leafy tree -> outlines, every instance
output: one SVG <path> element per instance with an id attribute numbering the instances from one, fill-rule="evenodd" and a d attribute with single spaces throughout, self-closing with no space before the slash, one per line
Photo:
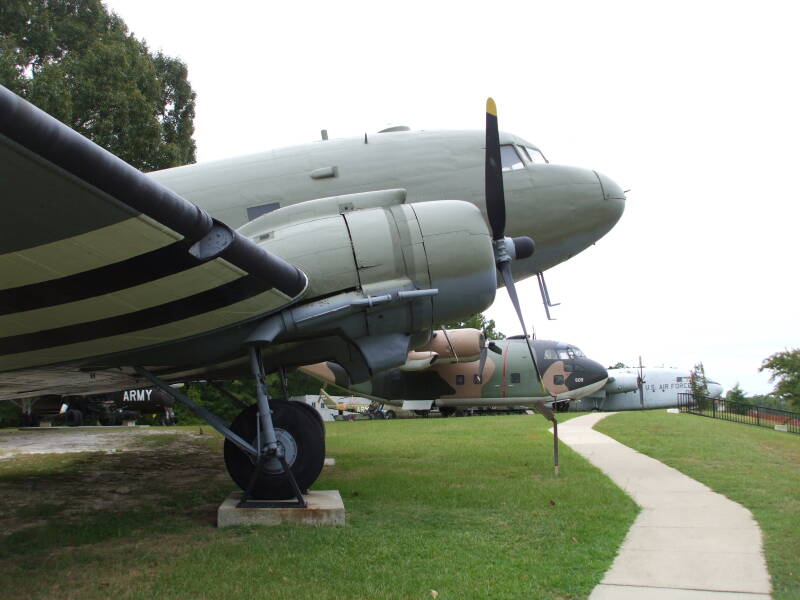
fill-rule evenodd
<path id="1" fill-rule="evenodd" d="M 739 414 L 746 414 L 750 409 L 753 403 L 751 399 L 747 397 L 737 381 L 735 386 L 727 392 L 725 399 L 729 403 L 725 405 L 728 412 Z"/>
<path id="2" fill-rule="evenodd" d="M 776 353 L 764 360 L 759 370 L 771 371 L 770 382 L 776 382 L 773 394 L 790 405 L 796 410 L 800 408 L 800 348 Z"/>
<path id="3" fill-rule="evenodd" d="M 692 396 L 696 399 L 708 397 L 707 381 L 706 378 L 703 363 L 699 362 L 695 366 L 692 372 L 690 383 Z"/>
<path id="4" fill-rule="evenodd" d="M 453 329 L 472 328 L 485 331 L 486 339 L 504 339 L 506 336 L 501 332 L 497 331 L 495 321 L 487 318 L 483 313 L 479 313 L 462 320 L 456 320 L 443 324 L 448 329 Z"/>
<path id="5" fill-rule="evenodd" d="M 746 396 L 744 392 L 741 388 L 738 382 L 737 382 L 734 387 L 727 392 L 726 396 L 726 400 L 731 402 L 744 403 L 750 403 L 751 401 Z"/>
<path id="6" fill-rule="evenodd" d="M 192 139 L 195 97 L 187 78 L 187 66 L 179 60 L 159 53 L 152 56 L 144 42 L 130 35 L 123 20 L 114 13 L 109 14 L 100 0 L 5 0 L 0 7 L 0 83 L 137 168 L 148 171 L 195 162 L 195 144 Z"/>
<path id="7" fill-rule="evenodd" d="M 241 405 L 233 401 L 226 395 L 210 384 L 203 382 L 195 382 L 184 388 L 183 392 L 188 396 L 226 421 L 231 422 L 239 413 L 243 409 Z M 287 385 L 289 396 L 317 395 L 322 386 L 320 382 L 299 371 L 287 372 Z M 245 404 L 253 404 L 256 400 L 255 381 L 250 379 L 220 382 L 223 387 Z M 284 394 L 282 385 L 277 373 L 268 374 L 267 381 L 270 398 L 282 398 Z M 180 424 L 202 423 L 203 422 L 182 405 L 178 404 L 175 409 Z"/>
<path id="8" fill-rule="evenodd" d="M 622 362 L 618 362 L 613 365 L 606 368 L 610 369 L 614 369 L 629 368 Z"/>

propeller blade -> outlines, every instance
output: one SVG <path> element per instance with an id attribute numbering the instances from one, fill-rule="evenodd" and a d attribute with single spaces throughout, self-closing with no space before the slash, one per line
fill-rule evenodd
<path id="1" fill-rule="evenodd" d="M 643 368 L 641 356 L 639 356 L 639 369 L 638 386 L 640 398 L 640 408 L 644 409 L 644 401 L 643 384 L 645 381 L 643 375 Z"/>
<path id="2" fill-rule="evenodd" d="M 498 240 L 502 239 L 504 235 L 506 220 L 505 204 L 502 173 L 502 167 L 496 106 L 493 98 L 488 98 L 486 105 L 486 143 L 485 166 L 485 191 L 487 215 L 493 239 Z"/>
<path id="3" fill-rule="evenodd" d="M 510 262 L 499 262 L 497 267 L 503 278 L 504 283 L 517 314 L 526 342 L 533 365 L 540 382 L 542 378 L 533 350 L 527 331 L 522 314 L 511 270 Z"/>
<path id="4" fill-rule="evenodd" d="M 484 345 L 481 350 L 480 354 L 480 358 L 478 372 L 478 379 L 479 379 L 478 383 L 483 383 L 483 375 L 488 351 L 486 346 Z"/>

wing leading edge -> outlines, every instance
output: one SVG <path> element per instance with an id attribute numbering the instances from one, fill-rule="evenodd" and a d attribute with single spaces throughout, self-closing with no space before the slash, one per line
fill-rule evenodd
<path id="1" fill-rule="evenodd" d="M 0 372 L 67 363 L 123 364 L 108 358 L 209 334 L 253 320 L 287 306 L 302 296 L 308 283 L 304 273 L 282 259 L 265 251 L 195 206 L 0 85 L 0 176 L 3 214 L 0 229 Z"/>

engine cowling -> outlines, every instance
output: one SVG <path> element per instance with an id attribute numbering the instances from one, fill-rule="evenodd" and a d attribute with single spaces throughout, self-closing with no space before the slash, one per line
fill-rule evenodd
<path id="1" fill-rule="evenodd" d="M 613 374 L 609 379 L 604 388 L 607 394 L 614 394 L 634 391 L 638 389 L 638 379 L 637 375 L 629 373 L 621 373 L 619 374 Z"/>
<path id="2" fill-rule="evenodd" d="M 430 342 L 417 350 L 421 352 L 429 351 L 437 353 L 437 363 L 448 363 L 471 362 L 478 360 L 485 343 L 484 334 L 479 330 L 471 328 L 463 328 L 444 331 L 440 330 L 434 331 Z"/>
<path id="3" fill-rule="evenodd" d="M 427 341 L 435 324 L 462 318 L 487 308 L 494 299 L 496 288 L 496 269 L 489 231 L 479 210 L 472 204 L 455 200 L 445 200 L 405 205 L 403 189 L 321 199 L 268 213 L 238 231 L 304 271 L 310 281 L 303 301 L 279 314 L 256 332 L 258 339 L 279 342 L 328 334 L 353 342 L 371 372 L 404 365 L 409 349 Z M 333 360 L 348 362 L 319 344 L 314 352 L 307 347 L 293 359 L 300 363 Z M 364 372 L 353 374 L 357 380 L 367 377 Z M 479 354 L 480 348 L 469 350 L 470 355 Z"/>

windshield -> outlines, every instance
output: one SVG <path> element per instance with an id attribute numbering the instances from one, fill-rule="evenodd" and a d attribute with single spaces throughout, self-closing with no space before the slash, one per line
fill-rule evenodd
<path id="1" fill-rule="evenodd" d="M 522 149 L 529 161 L 534 164 L 547 164 L 548 162 L 542 153 L 537 149 L 528 146 L 524 146 Z"/>
<path id="2" fill-rule="evenodd" d="M 558 350 L 558 355 L 560 359 L 568 359 L 581 358 L 585 356 L 581 350 L 577 348 L 573 347 L 568 347 L 566 348 L 562 348 Z"/>
<path id="3" fill-rule="evenodd" d="M 524 164 L 515 147 L 511 145 L 504 145 L 500 146 L 501 154 L 502 171 L 506 171 L 522 169 L 524 168 Z"/>

